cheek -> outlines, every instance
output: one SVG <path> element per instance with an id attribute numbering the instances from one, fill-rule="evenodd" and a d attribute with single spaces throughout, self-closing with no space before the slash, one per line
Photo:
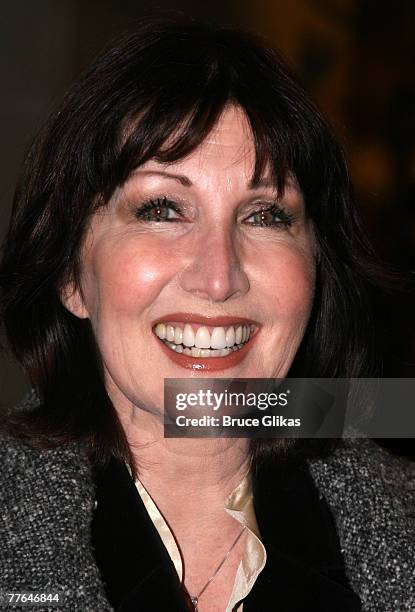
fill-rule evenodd
<path id="1" fill-rule="evenodd" d="M 85 265 L 83 277 L 83 287 L 85 299 L 91 319 L 101 317 L 108 308 L 120 312 L 139 314 L 141 309 L 152 304 L 159 293 L 174 274 L 174 259 L 168 249 L 163 249 L 155 243 L 141 238 L 139 244 L 134 240 L 99 245 L 94 249 Z"/>
<path id="2" fill-rule="evenodd" d="M 290 261 L 283 278 L 283 284 L 282 288 L 283 294 L 282 305 L 285 305 L 285 310 L 287 314 L 300 315 L 304 314 L 308 316 L 313 302 L 315 283 L 315 270 L 312 264 L 304 258 L 296 258 Z"/>
<path id="3" fill-rule="evenodd" d="M 285 249 L 276 254 L 272 260 L 268 260 L 268 266 L 263 268 L 262 273 L 263 284 L 265 288 L 266 298 L 269 305 L 267 309 L 277 320 L 295 320 L 300 324 L 307 321 L 313 302 L 315 282 L 315 268 L 313 256 L 299 249 Z"/>
<path id="4" fill-rule="evenodd" d="M 267 257 L 266 261 L 261 266 L 259 273 L 261 283 L 272 302 L 278 304 L 280 313 L 284 312 L 288 314 L 294 310 L 302 311 L 309 310 L 313 299 L 315 280 L 315 264 L 312 255 L 299 249 L 280 249 L 274 253 L 272 257 Z"/>

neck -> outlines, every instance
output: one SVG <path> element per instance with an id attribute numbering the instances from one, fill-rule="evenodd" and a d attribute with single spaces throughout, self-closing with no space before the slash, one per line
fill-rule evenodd
<path id="1" fill-rule="evenodd" d="M 212 516 L 216 511 L 222 515 L 225 500 L 229 494 L 246 474 L 249 469 L 249 440 L 233 438 L 213 438 L 189 439 L 165 438 L 162 421 L 157 417 L 132 405 L 127 409 L 117 411 L 132 451 L 140 480 L 165 515 L 178 516 L 177 508 L 183 521 L 196 512 L 199 517 L 208 514 Z"/>

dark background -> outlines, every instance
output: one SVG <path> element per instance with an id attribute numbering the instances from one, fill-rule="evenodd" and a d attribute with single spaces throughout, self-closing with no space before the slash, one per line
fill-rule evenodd
<path id="1" fill-rule="evenodd" d="M 178 10 L 214 23 L 231 23 L 260 32 L 284 55 L 332 122 L 345 148 L 368 234 L 380 258 L 390 266 L 404 273 L 398 283 L 399 291 L 376 292 L 373 297 L 373 318 L 377 327 L 378 349 L 385 377 L 415 377 L 414 271 L 415 267 L 415 94 L 414 71 L 415 49 L 415 2 L 411 0 L 380 1 L 372 0 L 225 0 L 196 3 L 183 0 L 160 0 L 156 3 L 142 0 L 35 0 L 15 0 L 3 4 L 0 26 L 0 68 L 1 82 L 0 103 L 1 155 L 0 174 L 0 239 L 7 226 L 14 184 L 21 160 L 39 125 L 69 85 L 109 39 L 130 26 L 135 19 L 158 10 Z M 0 359 L 0 404 L 11 405 L 23 395 L 27 385 L 18 367 L 6 356 Z M 414 454 L 412 440 L 384 441 L 398 453 Z"/>

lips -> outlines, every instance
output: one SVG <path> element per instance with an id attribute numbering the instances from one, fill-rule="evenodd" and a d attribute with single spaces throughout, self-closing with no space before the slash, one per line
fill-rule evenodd
<path id="1" fill-rule="evenodd" d="M 243 317 L 236 317 L 226 316 L 208 317 L 190 313 L 169 313 L 153 322 L 153 331 L 162 349 L 172 362 L 184 368 L 200 371 L 215 371 L 236 366 L 244 359 L 252 346 L 260 326 L 259 322 Z"/>
<path id="2" fill-rule="evenodd" d="M 246 324 L 248 325 L 253 324 L 259 327 L 259 323 L 253 320 L 243 317 L 220 316 L 210 317 L 205 316 L 192 313 L 169 313 L 157 319 L 153 322 L 153 327 L 157 325 L 158 323 L 166 321 L 175 321 L 185 323 L 193 323 L 198 325 L 211 326 L 228 326 L 234 324 Z"/>

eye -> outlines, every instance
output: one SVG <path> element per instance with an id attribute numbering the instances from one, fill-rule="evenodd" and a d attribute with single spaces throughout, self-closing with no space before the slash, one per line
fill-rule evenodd
<path id="1" fill-rule="evenodd" d="M 252 213 L 244 222 L 248 224 L 261 227 L 290 227 L 294 221 L 294 215 L 287 212 L 277 204 L 271 204 L 271 205 L 262 207 L 261 209 Z M 248 219 L 253 219 L 253 221 L 249 221 Z"/>
<path id="2" fill-rule="evenodd" d="M 143 221 L 160 222 L 164 221 L 165 222 L 177 221 L 182 215 L 180 209 L 176 204 L 165 197 L 148 200 L 137 206 L 134 212 L 136 218 Z"/>

